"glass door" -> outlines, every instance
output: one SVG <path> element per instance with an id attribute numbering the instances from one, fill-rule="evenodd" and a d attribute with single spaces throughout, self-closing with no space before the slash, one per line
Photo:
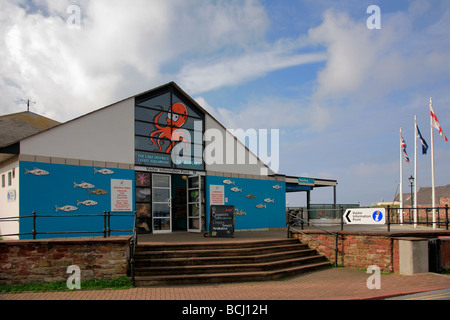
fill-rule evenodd
<path id="1" fill-rule="evenodd" d="M 187 179 L 187 224 L 188 232 L 201 232 L 203 227 L 202 222 L 203 211 L 202 208 L 202 192 L 201 176 L 189 176 Z"/>
<path id="2" fill-rule="evenodd" d="M 152 177 L 152 203 L 153 233 L 168 233 L 172 232 L 172 214 L 171 179 L 171 175 L 153 174 Z"/>

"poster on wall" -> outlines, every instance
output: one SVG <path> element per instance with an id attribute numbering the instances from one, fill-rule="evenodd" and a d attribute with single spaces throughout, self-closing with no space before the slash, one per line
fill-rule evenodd
<path id="1" fill-rule="evenodd" d="M 133 181 L 131 180 L 123 180 L 111 179 L 111 212 L 129 212 L 133 211 L 133 195 L 132 197 Z"/>
<path id="2" fill-rule="evenodd" d="M 222 185 L 210 185 L 210 204 L 213 205 L 223 205 L 225 204 L 224 199 L 225 199 L 224 186 Z"/>

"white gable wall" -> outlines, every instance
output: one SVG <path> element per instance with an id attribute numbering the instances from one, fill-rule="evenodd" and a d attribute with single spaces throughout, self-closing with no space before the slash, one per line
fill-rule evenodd
<path id="1" fill-rule="evenodd" d="M 19 217 L 19 162 L 14 162 L 0 169 L 0 218 Z M 3 236 L 6 234 L 15 234 L 19 233 L 19 219 L 8 219 L 0 222 L 0 238 L 7 239 L 18 239 L 18 236 Z M 4 186 L 3 183 L 3 178 L 4 180 Z"/>
<path id="2" fill-rule="evenodd" d="M 272 170 L 271 170 L 251 152 L 237 139 L 213 118 L 209 114 L 205 114 L 205 134 L 204 139 L 209 141 L 205 141 L 205 149 L 204 156 L 206 171 L 212 171 L 235 174 L 262 175 L 273 174 Z M 220 136 L 223 137 L 222 142 L 222 150 L 220 150 L 220 142 L 216 142 L 215 138 Z M 242 152 L 244 153 L 244 157 L 242 157 Z"/>
<path id="3" fill-rule="evenodd" d="M 130 98 L 86 115 L 44 132 L 21 141 L 21 154 L 27 155 L 52 157 L 78 159 L 95 161 L 112 162 L 130 164 L 134 164 L 134 98 Z"/>

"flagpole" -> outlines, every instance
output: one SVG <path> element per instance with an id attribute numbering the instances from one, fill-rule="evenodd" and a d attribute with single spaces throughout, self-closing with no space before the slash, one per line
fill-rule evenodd
<path id="1" fill-rule="evenodd" d="M 436 229 L 436 219 L 435 200 L 435 181 L 434 160 L 434 140 L 433 119 L 434 118 L 430 117 L 431 137 L 431 158 L 432 186 L 432 211 L 433 229 Z M 432 110 L 432 98 L 430 98 L 430 110 Z"/>
<path id="2" fill-rule="evenodd" d="M 417 139 L 418 135 L 417 128 L 417 118 L 415 114 L 414 119 L 415 126 L 414 130 L 415 134 L 414 143 L 415 144 L 414 148 L 415 152 L 414 163 L 414 175 L 415 179 L 414 192 L 414 228 L 418 227 L 417 226 L 417 199 L 417 186 L 418 182 L 417 171 Z"/>
<path id="3" fill-rule="evenodd" d="M 402 156 L 403 158 L 402 143 L 402 128 L 400 128 L 400 190 L 399 194 L 400 198 L 400 210 L 399 208 L 400 221 L 401 225 L 403 222 L 403 161 Z"/>

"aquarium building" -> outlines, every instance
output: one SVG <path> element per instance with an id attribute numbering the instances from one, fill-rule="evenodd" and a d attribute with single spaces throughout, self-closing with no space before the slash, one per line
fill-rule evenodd
<path id="1" fill-rule="evenodd" d="M 136 212 L 138 233 L 207 232 L 211 205 L 231 205 L 235 207 L 235 230 L 247 230 L 281 228 L 286 226 L 286 192 L 306 192 L 308 201 L 311 190 L 320 187 L 336 187 L 337 181 L 333 180 L 293 177 L 277 174 L 186 93 L 174 81 L 154 89 L 118 102 L 64 123 L 60 123 L 28 112 L 24 115 L 35 119 L 20 122 L 23 130 L 18 129 L 17 121 L 25 114 L 15 114 L 0 117 L 0 178 L 0 218 L 5 218 L 0 223 L 0 237 L 30 239 L 33 228 L 39 233 L 38 238 L 67 237 L 67 234 L 45 234 L 55 232 L 76 232 L 69 236 L 85 236 L 84 232 L 102 229 L 104 211 L 119 215 L 111 218 L 111 230 L 124 230 L 116 234 L 130 234 Z M 38 216 L 36 226 L 30 217 L 34 212 Z M 20 233 L 22 235 L 9 237 L 4 235 Z"/>

